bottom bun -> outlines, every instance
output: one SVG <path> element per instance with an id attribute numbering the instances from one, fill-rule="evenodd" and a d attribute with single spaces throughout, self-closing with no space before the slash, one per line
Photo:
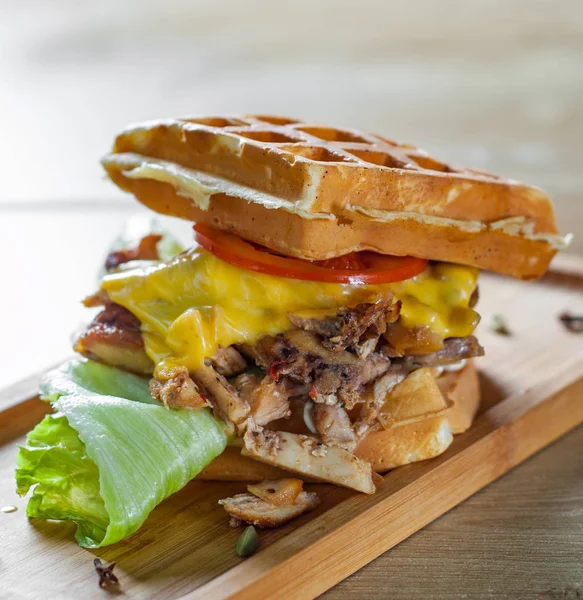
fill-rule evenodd
<path id="1" fill-rule="evenodd" d="M 370 433 L 356 449 L 355 454 L 371 463 L 376 472 L 382 473 L 402 465 L 434 457 L 444 452 L 453 440 L 452 434 L 462 433 L 471 426 L 480 402 L 478 373 L 471 359 L 461 371 L 445 372 L 436 379 L 442 393 L 450 401 L 451 406 L 437 416 L 385 430 Z M 197 476 L 198 480 L 243 481 L 249 482 L 288 477 L 290 472 L 241 456 L 239 447 L 229 447 Z M 292 430 L 299 433 L 309 433 L 298 416 L 290 421 L 291 427 L 285 427 L 285 422 L 280 421 L 277 428 Z"/>
<path id="2" fill-rule="evenodd" d="M 472 361 L 468 361 L 464 368 L 455 372 L 445 372 L 436 379 L 442 393 L 452 403 L 450 407 L 438 416 L 414 423 L 404 425 L 388 430 L 383 430 L 370 433 L 356 449 L 355 454 L 371 463 L 375 471 L 382 473 L 399 466 L 435 457 L 444 452 L 453 440 L 453 435 L 465 431 L 471 424 L 479 406 L 479 384 L 477 371 Z"/>
<path id="3" fill-rule="evenodd" d="M 453 436 L 447 418 L 443 415 L 391 429 L 387 431 L 383 430 L 370 433 L 356 449 L 355 454 L 371 463 L 374 470 L 378 473 L 383 473 L 399 466 L 432 458 L 443 453 L 453 441 Z"/>
<path id="4" fill-rule="evenodd" d="M 452 405 L 445 413 L 447 417 L 452 433 L 457 434 L 462 433 L 471 427 L 480 405 L 480 386 L 478 373 L 472 360 L 469 360 L 461 371 L 453 372 L 445 372 L 436 380 L 443 395 L 448 398 Z"/>

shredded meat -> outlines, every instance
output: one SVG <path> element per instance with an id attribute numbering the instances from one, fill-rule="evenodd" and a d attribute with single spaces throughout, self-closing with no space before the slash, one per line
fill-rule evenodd
<path id="1" fill-rule="evenodd" d="M 250 493 L 243 493 L 218 501 L 230 516 L 240 522 L 245 522 L 260 527 L 277 527 L 302 514 L 317 507 L 319 503 L 318 495 L 302 490 L 291 504 L 279 505 L 260 498 Z"/>
<path id="2" fill-rule="evenodd" d="M 225 377 L 231 377 L 243 372 L 248 367 L 247 362 L 243 356 L 238 352 L 234 346 L 230 346 L 225 348 L 220 348 L 210 360 L 213 367 L 217 372 Z"/>
<path id="3" fill-rule="evenodd" d="M 312 386 L 309 392 L 310 397 L 316 402 L 326 405 L 335 405 L 338 399 L 336 394 L 343 383 L 343 380 L 340 372 L 332 369 L 320 369 L 314 380 Z"/>
<path id="4" fill-rule="evenodd" d="M 292 314 L 288 315 L 290 320 L 296 327 L 316 334 L 322 337 L 322 344 L 325 348 L 336 351 L 348 348 L 354 349 L 360 357 L 373 351 L 380 336 L 385 330 L 387 323 L 392 323 L 397 319 L 400 311 L 400 302 L 392 304 L 393 294 L 389 293 L 375 303 L 363 303 L 353 307 L 346 307 L 340 308 L 336 316 L 322 319 L 306 318 Z"/>
<path id="5" fill-rule="evenodd" d="M 310 437 L 286 432 L 274 432 L 259 428 L 249 428 L 244 436 L 244 447 L 241 454 L 256 460 L 310 477 L 370 494 L 375 491 L 370 463 L 359 458 L 343 448 L 335 446 L 327 446 Z"/>
<path id="6" fill-rule="evenodd" d="M 227 424 L 232 423 L 240 433 L 244 429 L 246 420 L 250 412 L 250 408 L 248 403 L 244 399 L 240 397 L 236 390 L 226 379 L 226 378 L 217 372 L 210 365 L 204 364 L 194 371 L 191 376 L 198 387 L 202 388 L 211 405 L 216 416 L 226 422 Z"/>
<path id="7" fill-rule="evenodd" d="M 77 339 L 74 345 L 74 350 L 89 358 L 140 374 L 151 374 L 154 366 L 151 360 L 146 354 L 140 328 L 140 321 L 129 311 L 117 304 L 109 302 Z"/>
<path id="8" fill-rule="evenodd" d="M 157 245 L 162 238 L 160 234 L 149 234 L 140 240 L 137 246 L 110 252 L 107 257 L 105 263 L 105 269 L 109 272 L 113 271 L 123 264 L 133 260 L 159 260 L 159 255 Z"/>
<path id="9" fill-rule="evenodd" d="M 187 369 L 183 366 L 179 366 L 164 371 L 156 378 L 150 379 L 150 390 L 152 397 L 162 402 L 169 408 L 198 409 L 208 405 L 206 400 L 190 377 Z"/>
<path id="10" fill-rule="evenodd" d="M 353 429 L 358 438 L 362 439 L 375 428 L 380 410 L 387 395 L 400 383 L 407 377 L 409 370 L 404 364 L 392 364 L 389 371 L 372 384 L 363 396 L 363 403 Z"/>
<path id="11" fill-rule="evenodd" d="M 268 336 L 261 339 L 250 352 L 256 361 L 263 367 L 269 370 L 270 374 L 278 381 L 282 378 L 289 378 L 305 385 L 309 388 L 309 395 L 315 402 L 331 405 L 342 402 L 349 408 L 359 401 L 359 396 L 362 386 L 383 374 L 390 367 L 390 359 L 378 353 L 373 353 L 362 359 L 355 354 L 344 350 L 332 351 L 323 346 L 319 337 L 314 333 L 299 329 L 295 329 L 274 337 Z"/>
<path id="12" fill-rule="evenodd" d="M 361 337 L 354 345 L 354 350 L 360 358 L 365 358 L 369 356 L 373 352 L 374 352 L 378 344 L 379 336 L 371 326 Z"/>
<path id="13" fill-rule="evenodd" d="M 345 409 L 339 406 L 331 406 L 323 404 L 314 404 L 312 410 L 312 418 L 316 429 L 320 435 L 323 442 L 329 446 L 339 446 L 351 450 L 355 449 L 356 443 L 356 437 L 349 417 Z"/>
<path id="14" fill-rule="evenodd" d="M 274 420 L 282 418 L 290 417 L 289 392 L 284 382 L 277 383 L 269 374 L 263 378 L 255 374 L 245 373 L 238 376 L 234 383 L 235 388 L 238 392 L 242 399 L 248 403 L 250 407 L 250 414 L 257 425 L 264 425 Z"/>

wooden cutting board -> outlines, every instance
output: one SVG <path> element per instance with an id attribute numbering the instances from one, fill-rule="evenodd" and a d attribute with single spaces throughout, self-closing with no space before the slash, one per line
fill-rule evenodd
<path id="1" fill-rule="evenodd" d="M 397 469 L 386 475 L 376 494 L 368 496 L 325 485 L 308 485 L 322 497 L 321 507 L 279 529 L 261 532 L 261 549 L 249 559 L 239 559 L 233 550 L 240 531 L 228 528 L 226 515 L 217 503 L 218 499 L 244 490 L 244 484 L 194 482 L 159 506 L 138 533 L 115 546 L 92 552 L 79 548 L 73 540 L 74 525 L 45 521 L 29 522 L 25 515 L 26 500 L 15 496 L 13 477 L 16 446 L 48 409 L 34 396 L 39 377 L 32 377 L 0 394 L 0 506 L 15 505 L 19 511 L 0 514 L 0 598 L 103 599 L 92 564 L 94 557 L 116 562 L 124 598 L 156 599 L 199 598 L 313 598 L 386 551 L 578 424 L 583 422 L 583 335 L 567 331 L 557 317 L 564 310 L 583 315 L 583 258 L 566 256 L 555 261 L 552 271 L 540 282 L 526 283 L 487 274 L 481 277 L 479 311 L 484 317 L 477 334 L 488 355 L 478 360 L 482 373 L 483 408 L 472 429 L 456 439 L 446 453 L 435 459 Z M 487 327 L 493 313 L 503 314 L 513 334 L 509 337 L 495 334 Z"/>

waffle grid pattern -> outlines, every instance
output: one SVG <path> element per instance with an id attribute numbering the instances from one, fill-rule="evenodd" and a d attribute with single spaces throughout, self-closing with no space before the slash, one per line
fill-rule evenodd
<path id="1" fill-rule="evenodd" d="M 477 169 L 467 168 L 456 168 L 431 156 L 426 152 L 410 144 L 400 143 L 380 136 L 347 129 L 342 129 L 276 116 L 246 115 L 229 117 L 196 117 L 180 119 L 182 123 L 211 130 L 219 131 L 259 142 L 261 146 L 316 162 L 386 169 L 398 169 L 424 172 L 443 173 L 484 180 L 500 181 L 499 177 Z"/>

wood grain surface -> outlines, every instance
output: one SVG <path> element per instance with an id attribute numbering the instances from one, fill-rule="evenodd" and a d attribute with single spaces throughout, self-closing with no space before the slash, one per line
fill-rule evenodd
<path id="1" fill-rule="evenodd" d="M 579 600 L 583 594 L 583 452 L 583 427 L 580 427 L 400 544 L 344 581 L 322 596 L 326 600 L 345 600 L 357 598 L 407 600 L 411 598 L 489 600 L 535 599 L 540 600 Z"/>
<path id="2" fill-rule="evenodd" d="M 18 404 L 18 393 L 28 396 L 37 383 L 34 378 L 3 395 L 0 423 L 4 444 L 0 448 L 0 502 L 17 506 L 22 510 L 0 515 L 3 520 L 2 592 L 10 597 L 100 598 L 91 566 L 91 554 L 117 562 L 125 598 L 313 598 L 395 545 L 583 421 L 583 357 L 578 336 L 565 330 L 556 317 L 556 307 L 567 303 L 575 310 L 583 310 L 583 262 L 568 259 L 540 283 L 530 284 L 495 276 L 483 277 L 481 305 L 486 318 L 503 302 L 513 335 L 500 337 L 482 325 L 478 336 L 490 352 L 482 359 L 483 410 L 470 430 L 457 437 L 448 451 L 436 459 L 400 468 L 388 473 L 374 495 L 368 496 L 324 485 L 310 486 L 321 494 L 321 507 L 280 529 L 261 533 L 262 547 L 253 557 L 241 562 L 232 551 L 239 532 L 230 529 L 217 500 L 242 489 L 242 484 L 194 482 L 159 506 L 139 532 L 121 543 L 90 553 L 72 543 L 73 526 L 40 521 L 29 523 L 24 517 L 25 502 L 7 491 L 12 484 L 16 438 L 41 417 L 46 407 L 34 399 Z M 425 593 L 415 579 L 407 587 L 409 598 Z M 573 572 L 569 584 L 576 591 L 578 573 Z M 546 315 L 534 330 L 532 323 L 537 315 Z M 572 533 L 577 544 L 581 544 L 581 531 Z M 567 550 L 571 561 L 576 548 Z M 480 587 L 481 596 L 492 588 Z M 383 587 L 377 597 L 387 597 Z"/>

